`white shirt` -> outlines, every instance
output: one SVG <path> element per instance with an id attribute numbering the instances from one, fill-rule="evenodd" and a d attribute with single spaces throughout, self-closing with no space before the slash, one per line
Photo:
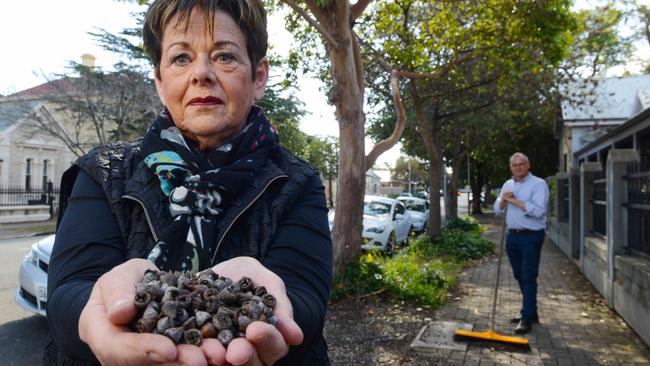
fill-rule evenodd
<path id="1" fill-rule="evenodd" d="M 504 192 L 509 191 L 513 192 L 514 198 L 525 203 L 526 211 L 522 210 L 512 203 L 508 203 L 506 221 L 508 229 L 518 229 L 541 230 L 546 228 L 546 215 L 548 204 L 549 194 L 549 190 L 548 186 L 544 180 L 530 173 L 520 181 L 517 181 L 513 178 L 505 182 L 494 205 L 494 209 L 497 215 L 503 214 L 503 210 L 500 209 L 501 197 Z"/>

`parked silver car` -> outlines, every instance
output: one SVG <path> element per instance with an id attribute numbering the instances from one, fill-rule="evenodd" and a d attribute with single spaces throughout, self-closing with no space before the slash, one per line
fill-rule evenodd
<path id="1" fill-rule="evenodd" d="M 422 233 L 426 229 L 429 212 L 429 203 L 427 200 L 415 197 L 405 196 L 401 196 L 396 199 L 400 201 L 405 205 L 407 211 L 412 218 L 412 228 L 415 233 Z"/>
<path id="2" fill-rule="evenodd" d="M 55 235 L 50 235 L 33 244 L 21 264 L 19 275 L 19 287 L 16 291 L 15 301 L 20 306 L 27 311 L 35 314 L 46 315 L 47 301 L 47 275 L 50 258 L 54 243 Z"/>

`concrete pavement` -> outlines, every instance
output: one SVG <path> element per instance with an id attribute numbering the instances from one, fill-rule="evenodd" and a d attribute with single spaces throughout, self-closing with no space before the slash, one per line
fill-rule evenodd
<path id="1" fill-rule="evenodd" d="M 530 340 L 531 350 L 526 352 L 507 347 L 470 342 L 467 351 L 454 351 L 436 350 L 436 356 L 446 358 L 450 365 L 605 365 L 650 365 L 650 350 L 616 313 L 609 309 L 604 300 L 581 274 L 576 266 L 571 262 L 547 239 L 543 247 L 538 284 L 538 300 L 540 324 L 535 324 L 533 331 L 524 336 Z M 487 331 L 498 257 L 494 256 L 480 262 L 463 273 L 459 279 L 462 295 L 435 313 L 435 321 L 456 321 L 474 324 L 474 331 Z M 517 315 L 521 304 L 521 298 L 517 284 L 514 279 L 506 255 L 504 257 L 495 328 L 500 334 L 513 335 L 514 326 L 508 320 Z M 484 236 L 496 243 L 500 236 L 498 222 L 490 215 L 479 217 L 489 228 Z"/>

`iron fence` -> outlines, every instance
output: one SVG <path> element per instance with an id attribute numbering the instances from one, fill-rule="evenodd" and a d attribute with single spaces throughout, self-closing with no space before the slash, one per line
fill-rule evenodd
<path id="1" fill-rule="evenodd" d="M 561 196 L 559 202 L 560 206 L 559 207 L 559 216 L 558 221 L 568 223 L 569 219 L 569 204 L 570 206 L 569 197 L 569 178 L 564 179 L 558 179 L 557 181 L 559 192 Z"/>
<path id="2" fill-rule="evenodd" d="M 628 210 L 628 239 L 627 248 L 633 253 L 635 252 L 650 256 L 650 168 L 645 166 L 641 166 L 637 163 L 629 163 L 627 169 L 627 174 L 625 177 L 628 187 L 628 194 L 626 206 Z"/>
<path id="3" fill-rule="evenodd" d="M 607 195 L 605 171 L 602 170 L 593 174 L 593 189 L 591 202 L 592 206 L 592 232 L 605 236 L 607 235 L 607 222 L 606 218 L 607 200 Z"/>
<path id="4" fill-rule="evenodd" d="M 55 188 L 51 182 L 50 182 L 43 187 L 35 188 L 30 188 L 11 186 L 6 186 L 0 187 L 0 207 L 13 207 L 20 206 L 43 205 L 48 205 L 50 208 L 50 215 L 52 216 L 58 206 L 59 187 Z"/>

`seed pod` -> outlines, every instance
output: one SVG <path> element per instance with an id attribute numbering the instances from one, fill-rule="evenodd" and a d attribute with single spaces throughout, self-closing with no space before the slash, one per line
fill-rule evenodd
<path id="1" fill-rule="evenodd" d="M 175 344 L 179 344 L 183 336 L 184 332 L 182 328 L 183 327 L 172 327 L 174 328 L 169 328 L 165 330 L 163 334 L 172 340 Z"/>
<path id="2" fill-rule="evenodd" d="M 235 313 L 230 310 L 221 306 L 212 320 L 215 327 L 220 331 L 226 329 L 233 327 L 233 321 L 232 317 Z"/>
<path id="3" fill-rule="evenodd" d="M 162 283 L 168 285 L 166 286 L 170 286 L 175 287 L 177 283 L 177 276 L 170 272 L 166 272 L 159 277 L 159 278 Z"/>
<path id="4" fill-rule="evenodd" d="M 187 286 L 191 285 L 192 282 L 190 277 L 185 273 L 183 273 L 178 277 L 177 282 L 177 286 L 179 289 L 183 288 L 187 288 Z"/>
<path id="5" fill-rule="evenodd" d="M 210 321 L 212 317 L 213 316 L 209 313 L 205 311 L 196 311 L 195 316 L 196 322 L 198 327 L 202 327 L 205 323 Z"/>
<path id="6" fill-rule="evenodd" d="M 220 278 L 213 281 L 212 287 L 217 289 L 220 291 L 227 287 L 228 285 L 224 278 Z"/>
<path id="7" fill-rule="evenodd" d="M 175 300 L 179 303 L 180 306 L 188 310 L 192 309 L 191 308 L 192 302 L 192 298 L 189 296 L 191 295 L 178 295 Z"/>
<path id="8" fill-rule="evenodd" d="M 151 295 L 152 300 L 157 301 L 161 301 L 164 294 L 164 291 L 162 290 L 160 281 L 151 281 L 145 285 L 145 291 Z"/>
<path id="9" fill-rule="evenodd" d="M 174 320 L 178 323 L 183 323 L 189 319 L 189 313 L 184 308 L 180 308 L 180 309 L 175 319 Z"/>
<path id="10" fill-rule="evenodd" d="M 213 298 L 211 299 L 206 301 L 205 304 L 205 311 L 206 311 L 212 314 L 215 314 L 218 310 L 221 305 L 221 303 L 217 298 Z"/>
<path id="11" fill-rule="evenodd" d="M 245 332 L 248 325 L 252 322 L 250 318 L 249 317 L 244 315 L 240 315 L 237 319 L 238 327 L 240 332 Z"/>
<path id="12" fill-rule="evenodd" d="M 152 299 L 151 295 L 147 292 L 137 292 L 135 296 L 134 305 L 135 303 L 136 307 L 141 309 L 146 307 Z"/>
<path id="13" fill-rule="evenodd" d="M 267 293 L 268 294 L 263 295 L 262 298 L 262 302 L 267 306 L 271 308 L 274 308 L 277 302 L 275 296 L 272 295 Z"/>
<path id="14" fill-rule="evenodd" d="M 219 293 L 218 298 L 221 302 L 226 304 L 227 305 L 233 305 L 236 303 L 237 299 L 235 294 L 229 288 L 225 288 Z"/>
<path id="15" fill-rule="evenodd" d="M 178 288 L 176 287 L 171 286 L 167 287 L 164 293 L 162 300 L 162 302 L 171 301 L 175 300 L 175 299 L 179 294 L 180 293 Z"/>
<path id="16" fill-rule="evenodd" d="M 267 293 L 267 291 L 265 287 L 263 286 L 259 286 L 261 287 L 257 287 L 253 290 L 253 294 L 260 297 Z"/>
<path id="17" fill-rule="evenodd" d="M 149 269 L 148 269 L 146 270 L 145 270 L 142 282 L 147 283 L 149 282 L 158 280 L 159 277 L 157 271 Z"/>
<path id="18" fill-rule="evenodd" d="M 163 317 L 158 320 L 156 327 L 156 331 L 160 334 L 164 334 L 165 331 L 170 328 L 174 327 L 175 324 L 174 324 L 173 320 L 168 317 Z"/>
<path id="19" fill-rule="evenodd" d="M 217 339 L 225 346 L 227 346 L 233 338 L 233 332 L 229 329 L 225 329 L 218 332 Z"/>
<path id="20" fill-rule="evenodd" d="M 244 276 L 238 282 L 239 287 L 242 292 L 246 292 L 252 290 L 254 286 L 253 281 L 251 278 Z"/>
<path id="21" fill-rule="evenodd" d="M 253 295 L 250 291 L 248 292 L 240 292 L 236 293 L 236 295 L 237 301 L 241 303 L 245 301 L 250 300 L 253 296 Z"/>
<path id="22" fill-rule="evenodd" d="M 202 338 L 216 338 L 218 333 L 217 329 L 216 328 L 211 322 L 207 322 L 202 326 L 200 330 Z"/>
<path id="23" fill-rule="evenodd" d="M 214 288 L 209 288 L 205 290 L 202 295 L 205 300 L 207 300 L 218 297 L 220 291 L 218 289 Z"/>
<path id="24" fill-rule="evenodd" d="M 156 329 L 157 324 L 157 320 L 152 318 L 142 318 L 137 321 L 136 326 L 136 331 L 139 333 L 151 333 L 155 331 Z"/>
<path id="25" fill-rule="evenodd" d="M 192 308 L 196 311 L 202 311 L 206 310 L 206 306 L 205 302 L 200 295 L 196 296 L 193 296 L 192 299 L 192 305 L 191 303 Z"/>
<path id="26" fill-rule="evenodd" d="M 206 275 L 202 275 L 202 276 L 198 278 L 197 283 L 204 286 L 208 287 L 212 287 L 213 285 L 213 280 L 212 276 Z"/>
<path id="27" fill-rule="evenodd" d="M 183 323 L 182 328 L 185 330 L 191 329 L 195 329 L 197 328 L 197 324 L 196 319 L 193 315 L 192 317 L 190 317 Z"/>
<path id="28" fill-rule="evenodd" d="M 201 332 L 197 329 L 189 329 L 184 332 L 184 333 L 183 337 L 186 344 L 194 345 L 198 346 L 202 343 L 202 339 Z"/>
<path id="29" fill-rule="evenodd" d="M 193 292 L 195 292 L 201 294 L 210 287 L 203 284 L 192 284 L 187 287 Z"/>
<path id="30" fill-rule="evenodd" d="M 272 324 L 272 325 L 276 326 L 278 322 L 278 317 L 275 315 L 273 315 L 268 318 L 268 323 Z"/>
<path id="31" fill-rule="evenodd" d="M 176 319 L 182 309 L 178 301 L 167 301 L 162 303 L 161 310 L 163 316 L 166 316 L 172 319 Z"/>
<path id="32" fill-rule="evenodd" d="M 150 302 L 145 309 L 142 316 L 143 319 L 158 319 L 160 315 L 158 309 L 159 311 L 159 307 L 158 304 L 154 302 Z"/>
<path id="33" fill-rule="evenodd" d="M 206 269 L 197 273 L 196 276 L 198 278 L 204 277 L 205 276 L 209 278 L 211 280 L 215 280 L 219 278 L 219 275 L 214 272 L 211 268 L 207 268 L 209 269 Z"/>

